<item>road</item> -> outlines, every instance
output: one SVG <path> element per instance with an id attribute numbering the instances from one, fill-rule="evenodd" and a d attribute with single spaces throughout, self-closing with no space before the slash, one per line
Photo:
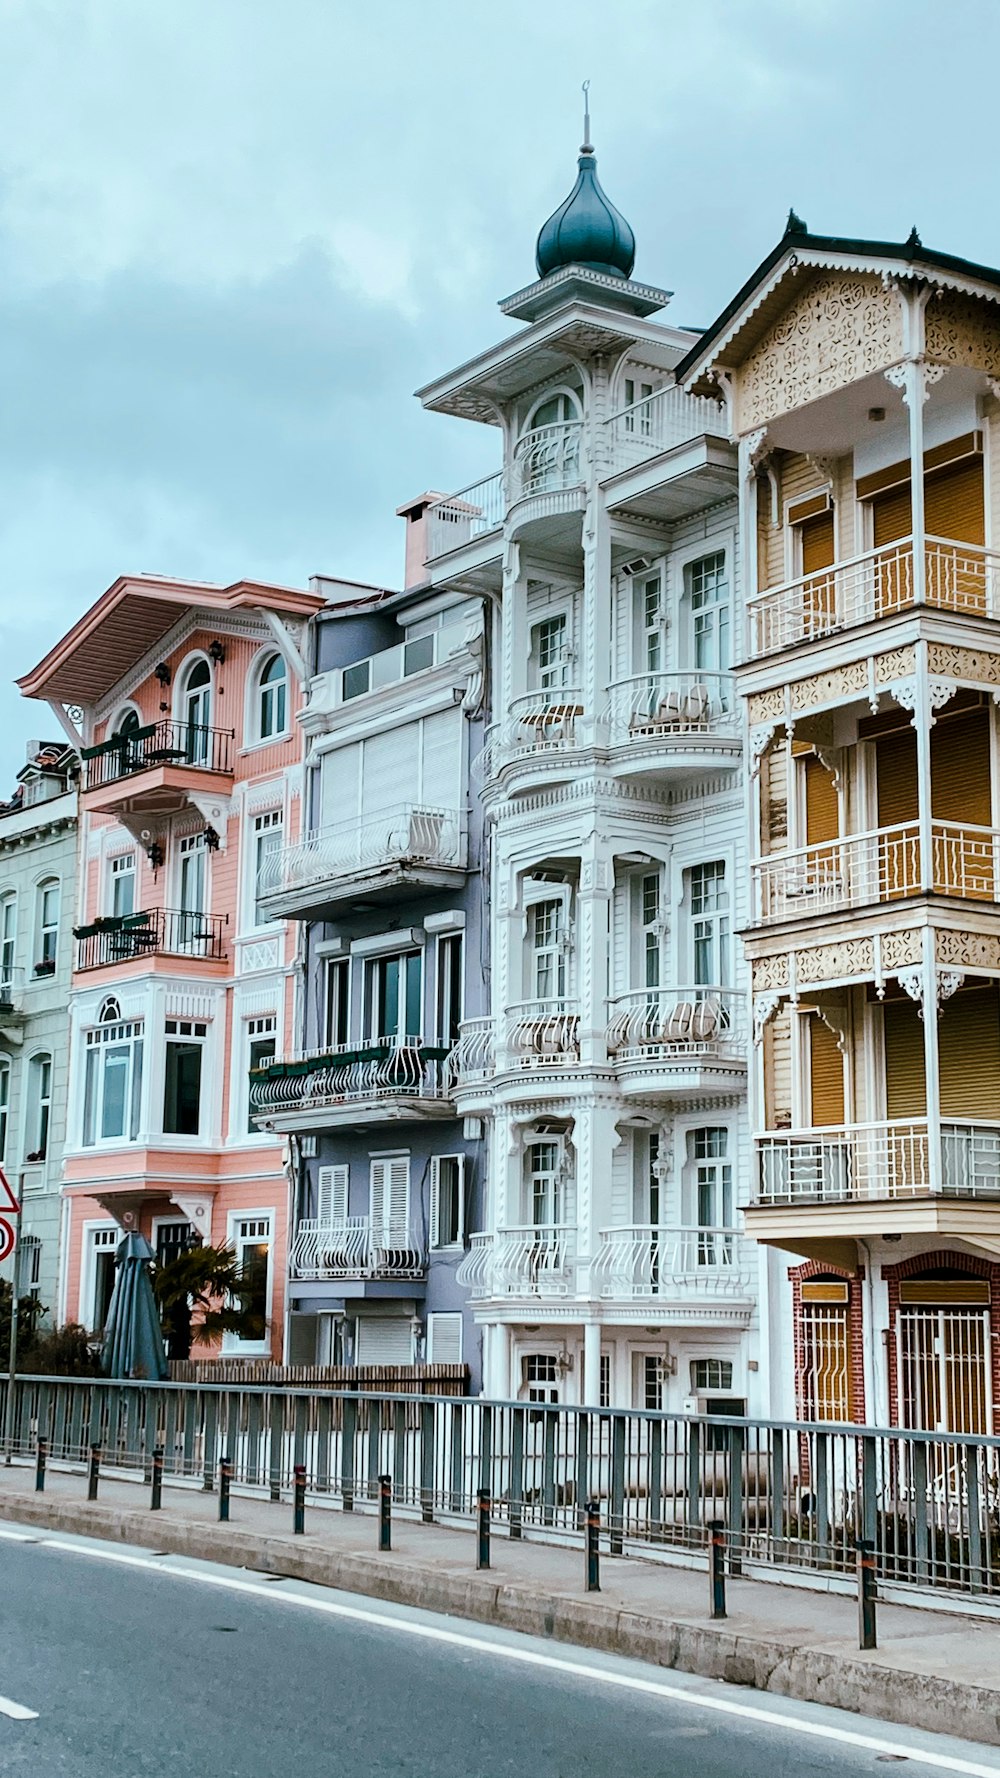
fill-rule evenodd
<path id="1" fill-rule="evenodd" d="M 1000 1778 L 1000 1759 L 993 1751 L 599 1655 L 296 1583 L 126 1548 L 0 1526 L 0 1774 L 49 1778 L 357 1778 L 674 1778 L 806 1778 L 811 1774 L 874 1774 L 875 1765 L 908 1757 L 913 1778 L 935 1771 Z M 27 1721 L 7 1713 L 17 1708 L 38 1713 Z"/>

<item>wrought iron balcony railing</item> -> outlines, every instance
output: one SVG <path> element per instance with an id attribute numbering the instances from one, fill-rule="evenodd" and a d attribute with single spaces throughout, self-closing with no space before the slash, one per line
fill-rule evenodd
<path id="1" fill-rule="evenodd" d="M 462 870 L 466 862 L 466 836 L 460 812 L 405 803 L 361 821 L 343 822 L 312 833 L 273 854 L 265 863 L 259 882 L 260 897 L 288 894 L 349 881 L 362 874 L 397 865 Z"/>
<path id="2" fill-rule="evenodd" d="M 292 1275 L 303 1280 L 347 1279 L 414 1279 L 422 1276 L 426 1268 L 426 1250 L 415 1232 L 404 1224 L 373 1225 L 368 1217 L 348 1217 L 338 1222 L 301 1218 L 296 1225 L 290 1259 Z"/>
<path id="3" fill-rule="evenodd" d="M 429 1043 L 421 1037 L 384 1036 L 270 1062 L 250 1072 L 250 1104 L 252 1113 L 258 1117 L 393 1099 L 447 1101 L 449 1086 L 445 1065 L 451 1046 Z"/>
<path id="4" fill-rule="evenodd" d="M 515 444 L 511 469 L 511 503 L 528 496 L 565 490 L 579 485 L 583 474 L 581 449 L 583 429 L 581 421 L 571 421 L 534 428 L 522 435 Z"/>
<path id="5" fill-rule="evenodd" d="M 82 971 L 151 955 L 166 954 L 218 961 L 225 958 L 225 933 L 229 917 L 188 911 L 157 908 L 125 916 L 110 916 L 73 930 L 77 941 L 77 969 Z"/>
<path id="6" fill-rule="evenodd" d="M 692 1058 L 716 1058 L 728 1054 L 745 1060 L 744 995 L 728 988 L 699 985 L 638 989 L 611 1000 L 607 1037 L 609 1055 L 622 1062 L 635 1059 L 666 1065 L 689 1063 Z"/>
<path id="7" fill-rule="evenodd" d="M 678 1298 L 745 1294 L 749 1287 L 753 1269 L 749 1244 L 735 1229 L 707 1227 L 674 1229 L 650 1224 L 600 1230 L 600 1246 L 591 1271 L 602 1297 L 619 1299 Z"/>
<path id="8" fill-rule="evenodd" d="M 82 749 L 86 790 L 93 790 L 159 766 L 189 767 L 223 775 L 231 773 L 234 732 L 199 724 L 162 720 L 142 727 L 115 734 L 96 746 Z"/>
<path id="9" fill-rule="evenodd" d="M 630 677 L 612 685 L 605 715 L 610 745 L 685 744 L 702 736 L 737 735 L 740 731 L 740 711 L 731 675 L 694 670 L 682 673 L 649 673 Z"/>
<path id="10" fill-rule="evenodd" d="M 457 1268 L 456 1279 L 474 1298 L 511 1296 L 532 1298 L 565 1297 L 575 1294 L 577 1230 L 573 1225 L 529 1225 L 501 1230 L 495 1234 L 477 1233 L 472 1235 L 469 1252 Z"/>

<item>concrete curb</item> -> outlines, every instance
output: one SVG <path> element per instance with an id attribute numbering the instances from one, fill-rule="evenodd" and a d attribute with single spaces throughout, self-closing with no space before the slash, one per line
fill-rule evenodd
<path id="1" fill-rule="evenodd" d="M 391 1555 L 374 1556 L 338 1551 L 288 1537 L 261 1536 L 231 1525 L 222 1532 L 214 1525 L 95 1504 L 67 1502 L 34 1494 L 5 1493 L 0 1500 L 0 1516 L 31 1526 L 117 1541 L 232 1566 L 254 1569 L 644 1661 L 659 1666 L 994 1746 L 1000 1744 L 1000 1695 L 992 1689 L 881 1665 L 877 1656 L 868 1661 L 845 1659 L 831 1652 L 717 1627 L 649 1616 L 583 1597 L 539 1593 L 472 1572 L 468 1579 Z"/>

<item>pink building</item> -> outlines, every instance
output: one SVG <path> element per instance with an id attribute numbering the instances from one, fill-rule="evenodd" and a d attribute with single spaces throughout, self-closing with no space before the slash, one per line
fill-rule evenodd
<path id="1" fill-rule="evenodd" d="M 257 892 L 265 860 L 300 831 L 303 785 L 297 714 L 302 699 L 308 619 L 324 602 L 310 593 L 242 582 L 226 588 L 137 576 L 118 580 L 19 684 L 26 695 L 45 700 L 70 735 L 78 725 L 82 754 L 76 942 L 70 1006 L 70 1059 L 59 1318 L 102 1327 L 112 1284 L 114 1249 L 123 1228 L 140 1228 L 163 1258 L 196 1236 L 234 1245 L 255 1283 L 254 1324 L 248 1338 L 227 1340 L 222 1357 L 282 1357 L 289 1179 L 283 1140 L 257 1130 L 249 1115 L 249 1069 L 290 1047 L 295 1028 L 296 930 L 265 919 Z"/>

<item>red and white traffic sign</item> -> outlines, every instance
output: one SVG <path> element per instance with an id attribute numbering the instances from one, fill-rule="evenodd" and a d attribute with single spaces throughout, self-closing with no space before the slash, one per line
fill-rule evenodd
<path id="1" fill-rule="evenodd" d="M 16 1233 L 14 1225 L 4 1218 L 0 1218 L 0 1262 L 5 1260 L 13 1253 L 16 1243 Z"/>
<path id="2" fill-rule="evenodd" d="M 0 1167 L 0 1217 L 5 1218 L 12 1216 L 16 1218 L 20 1213 L 20 1205 L 7 1179 L 2 1167 Z"/>

